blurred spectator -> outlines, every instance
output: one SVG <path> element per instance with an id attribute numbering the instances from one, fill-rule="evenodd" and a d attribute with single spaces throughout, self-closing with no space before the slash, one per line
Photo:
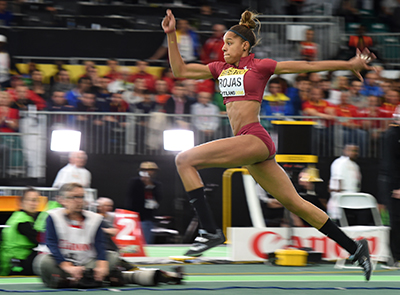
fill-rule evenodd
<path id="1" fill-rule="evenodd" d="M 270 94 L 263 97 L 261 108 L 261 116 L 290 116 L 294 115 L 293 105 L 290 100 L 290 98 L 283 94 L 281 85 L 278 79 L 271 79 L 268 84 L 268 89 Z M 272 119 L 267 119 L 268 122 Z"/>
<path id="2" fill-rule="evenodd" d="M 355 106 L 360 109 L 364 108 L 368 105 L 367 96 L 361 94 L 360 92 L 363 86 L 362 82 L 358 80 L 354 80 L 350 83 L 349 94 L 349 103 Z"/>
<path id="3" fill-rule="evenodd" d="M 7 38 L 3 35 L 0 35 L 0 84 L 2 88 L 5 88 L 10 86 L 10 75 L 11 59 L 9 54 L 6 49 Z"/>
<path id="4" fill-rule="evenodd" d="M 60 170 L 57 174 L 52 187 L 60 188 L 63 185 L 69 183 L 76 183 L 81 184 L 84 188 L 89 188 L 91 184 L 91 174 L 85 167 L 87 160 L 87 156 L 86 152 L 82 151 L 72 152 L 69 155 L 69 163 Z"/>
<path id="5" fill-rule="evenodd" d="M 97 87 L 100 87 L 100 77 L 98 73 L 98 68 L 94 66 L 88 68 L 87 77 L 90 78 L 92 85 L 92 89 L 95 91 L 97 91 Z"/>
<path id="6" fill-rule="evenodd" d="M 185 89 L 184 94 L 188 101 L 192 104 L 197 102 L 197 80 L 191 79 L 186 79 L 182 81 L 184 88 Z"/>
<path id="7" fill-rule="evenodd" d="M 155 88 L 155 82 L 156 78 L 151 74 L 147 72 L 148 64 L 148 62 L 141 60 L 140 60 L 136 62 L 136 67 L 137 67 L 139 71 L 130 77 L 130 81 L 134 83 L 136 79 L 140 78 L 145 80 L 146 88 L 151 91 L 154 92 Z"/>
<path id="8" fill-rule="evenodd" d="M 7 1 L 0 0 L 0 25 L 3 26 L 10 26 L 13 19 L 13 16 L 12 12 L 7 9 Z"/>
<path id="9" fill-rule="evenodd" d="M 379 76 L 373 71 L 369 71 L 366 75 L 363 89 L 360 92 L 361 94 L 367 96 L 371 95 L 378 96 L 378 97 L 383 95 L 383 91 L 381 87 L 379 86 L 378 81 Z"/>
<path id="10" fill-rule="evenodd" d="M 384 100 L 383 104 L 379 107 L 380 112 L 380 116 L 384 118 L 392 118 L 396 108 L 399 104 L 400 102 L 400 98 L 399 94 L 400 93 L 395 90 L 390 90 L 383 96 Z M 384 129 L 388 129 L 387 128 L 390 122 L 388 121 L 384 121 Z"/>
<path id="11" fill-rule="evenodd" d="M 158 104 L 157 103 L 153 98 L 153 97 L 150 91 L 146 89 L 143 93 L 143 101 L 139 102 L 135 105 L 135 112 L 146 114 L 148 114 L 152 112 L 157 111 Z"/>
<path id="12" fill-rule="evenodd" d="M 65 93 L 73 89 L 74 87 L 70 80 L 70 76 L 68 71 L 64 69 L 60 69 L 57 75 L 57 81 L 53 84 L 51 92 L 58 91 L 65 92 Z"/>
<path id="13" fill-rule="evenodd" d="M 393 81 L 389 79 L 385 79 L 381 82 L 383 83 L 380 83 L 380 87 L 381 87 L 384 93 L 385 96 L 388 91 L 393 89 Z"/>
<path id="14" fill-rule="evenodd" d="M 48 85 L 43 84 L 43 76 L 41 71 L 39 70 L 33 70 L 31 74 L 32 83 L 29 89 L 44 100 L 48 100 L 49 96 L 48 98 L 49 92 Z"/>
<path id="15" fill-rule="evenodd" d="M 41 110 L 45 108 L 46 107 L 46 103 L 43 99 L 32 92 L 28 90 L 27 86 L 20 85 L 22 86 L 16 86 L 15 92 L 16 96 L 16 100 L 14 102 L 10 107 L 15 108 L 19 110 L 28 110 L 31 108 L 28 106 L 33 106 L 37 110 Z"/>
<path id="16" fill-rule="evenodd" d="M 95 90 L 96 101 L 101 111 L 107 111 L 109 110 L 111 98 L 111 94 L 108 89 L 108 86 L 111 80 L 108 76 L 104 76 L 99 78 L 99 86 L 95 88 L 96 92 Z"/>
<path id="17" fill-rule="evenodd" d="M 61 60 L 55 60 L 54 63 L 55 68 L 56 72 L 55 74 L 50 77 L 50 86 L 52 86 L 57 82 L 59 81 L 59 74 L 61 70 L 65 70 L 64 66 L 64 62 Z"/>
<path id="18" fill-rule="evenodd" d="M 110 251 L 114 251 L 118 252 L 119 248 L 116 245 L 112 239 L 112 237 L 116 236 L 118 232 L 118 229 L 114 227 L 114 222 L 115 214 L 113 213 L 113 209 L 114 203 L 112 199 L 105 197 L 101 197 L 96 201 L 97 205 L 97 213 L 103 216 L 103 219 L 101 227 L 105 235 L 105 246 L 106 250 Z"/>
<path id="19" fill-rule="evenodd" d="M 74 107 L 71 105 L 69 105 L 64 92 L 60 91 L 54 91 L 52 95 L 50 100 L 47 103 L 47 110 L 50 111 L 70 111 L 74 110 Z"/>
<path id="20" fill-rule="evenodd" d="M 38 209 L 40 193 L 34 189 L 30 188 L 24 191 L 20 201 L 20 210 L 14 212 L 6 222 L 7 227 L 2 230 L 2 239 L 0 255 L 1 255 L 1 267 L 2 269 L 0 274 L 4 276 L 9 275 L 33 275 L 32 263 L 38 252 L 33 249 L 39 244 L 37 239 L 38 233 L 35 224 L 38 214 Z"/>
<path id="21" fill-rule="evenodd" d="M 110 113 L 111 112 L 127 112 L 129 109 L 129 104 L 123 100 L 122 96 L 123 92 L 124 91 L 119 91 L 111 94 L 111 100 L 109 108 Z"/>
<path id="22" fill-rule="evenodd" d="M 385 123 L 379 120 L 368 120 L 374 118 L 382 118 L 382 114 L 379 109 L 380 105 L 380 99 L 375 96 L 368 96 L 367 99 L 367 106 L 358 110 L 358 116 L 367 120 L 361 120 L 362 128 L 368 132 L 369 136 L 370 142 L 369 146 L 371 147 L 371 154 L 377 154 L 377 150 L 380 146 L 379 141 L 381 134 L 384 130 Z"/>
<path id="23" fill-rule="evenodd" d="M 10 106 L 12 102 L 10 96 L 7 92 L 1 91 L 0 94 L 0 131 L 1 133 L 12 132 L 17 132 L 19 123 L 18 124 L 19 117 L 19 113 L 18 109 L 12 108 Z"/>
<path id="24" fill-rule="evenodd" d="M 208 92 L 200 92 L 197 97 L 198 102 L 191 105 L 191 114 L 195 116 L 192 118 L 193 122 L 197 135 L 197 141 L 196 145 L 216 139 L 216 133 L 220 125 L 219 113 L 219 108 L 211 102 L 212 94 Z M 204 115 L 211 115 L 209 116 L 202 116 Z"/>
<path id="25" fill-rule="evenodd" d="M 73 89 L 66 93 L 66 97 L 69 105 L 71 105 L 77 108 L 79 102 L 84 92 L 88 92 L 92 85 L 90 79 L 86 77 L 81 77 L 78 81 L 76 88 Z"/>
<path id="26" fill-rule="evenodd" d="M 383 141 L 383 150 L 379 168 L 378 183 L 379 192 L 378 195 L 378 202 L 382 211 L 385 207 L 388 210 L 390 219 L 390 248 L 395 262 L 395 266 L 399 267 L 400 255 L 400 235 L 398 234 L 400 230 L 400 124 L 400 106 L 398 106 L 394 114 L 394 122 L 384 134 Z"/>
<path id="27" fill-rule="evenodd" d="M 327 205 L 327 208 L 330 218 L 337 222 L 341 217 L 341 212 L 338 208 L 337 197 L 337 193 L 345 193 L 343 192 L 353 193 L 360 192 L 361 188 L 361 179 L 362 177 L 359 165 L 356 162 L 359 152 L 359 146 L 352 144 L 347 144 L 343 150 L 343 155 L 335 160 L 331 165 L 331 173 L 330 177 L 329 188 L 331 195 Z M 352 220 L 348 217 L 349 225 L 367 225 L 369 218 L 369 209 L 364 209 L 352 210 L 346 209 L 346 216 L 349 211 L 357 211 L 357 220 Z"/>
<path id="28" fill-rule="evenodd" d="M 167 101 L 164 106 L 164 111 L 168 114 L 190 114 L 190 108 L 192 104 L 185 96 L 185 89 L 181 82 L 177 82 L 173 90 L 172 95 Z M 183 118 L 179 116 L 175 116 L 173 117 L 169 117 L 169 120 L 171 120 L 180 127 L 187 128 L 188 126 L 187 122 L 189 118 Z"/>
<path id="29" fill-rule="evenodd" d="M 355 0 L 342 0 L 340 5 L 336 13 L 337 16 L 341 16 L 344 17 L 346 23 L 355 23 L 359 22 L 360 18 L 359 15 L 359 11 L 357 8 L 357 1 Z"/>
<path id="30" fill-rule="evenodd" d="M 175 81 L 179 81 L 180 80 L 175 78 L 169 65 L 165 67 L 162 73 L 162 75 L 161 79 L 167 82 L 168 88 L 168 92 L 171 93 L 175 85 Z"/>
<path id="31" fill-rule="evenodd" d="M 308 78 L 311 83 L 311 86 L 314 87 L 319 87 L 319 84 L 322 80 L 322 78 L 320 74 L 315 72 L 311 72 L 313 73 L 309 73 Z"/>
<path id="32" fill-rule="evenodd" d="M 220 61 L 224 62 L 224 54 L 222 48 L 224 44 L 223 37 L 226 31 L 226 26 L 218 23 L 213 25 L 212 29 L 214 34 L 209 38 L 206 41 L 202 48 L 201 55 L 201 60 L 203 64 L 207 64 L 214 61 Z"/>
<path id="33" fill-rule="evenodd" d="M 21 78 L 23 79 L 25 84 L 30 86 L 32 83 L 32 73 L 36 70 L 38 70 L 37 66 L 35 62 L 29 62 L 27 65 L 27 72 L 22 74 Z"/>
<path id="34" fill-rule="evenodd" d="M 199 31 L 210 31 L 215 23 L 216 23 L 221 20 L 219 18 L 215 16 L 213 7 L 210 5 L 206 3 L 206 4 L 201 4 L 199 13 L 196 17 L 196 21 L 198 22 L 197 27 Z"/>
<path id="35" fill-rule="evenodd" d="M 121 75 L 119 69 L 118 70 L 119 65 L 118 60 L 114 59 L 115 58 L 111 58 L 107 60 L 107 65 L 109 69 L 108 73 L 105 76 L 112 80 L 113 81 L 117 80 L 121 78 L 120 75 Z"/>
<path id="36" fill-rule="evenodd" d="M 362 156 L 366 156 L 368 134 L 367 131 L 361 129 L 361 122 L 353 118 L 358 117 L 358 109 L 353 105 L 349 104 L 349 93 L 345 92 L 342 92 L 341 97 L 341 102 L 337 106 L 335 111 L 338 118 L 339 123 L 342 127 L 343 140 L 343 144 L 347 144 L 351 143 L 356 144 L 360 147 L 360 151 L 359 151 Z"/>
<path id="37" fill-rule="evenodd" d="M 400 15 L 400 2 L 396 0 L 384 0 L 379 2 L 381 2 L 381 9 L 382 13 L 381 20 L 387 24 L 393 33 L 394 32 L 398 32 L 400 28 L 400 23 L 399 19 Z"/>
<path id="38" fill-rule="evenodd" d="M 112 82 L 108 84 L 108 91 L 111 93 L 115 93 L 121 91 L 123 91 L 123 98 L 128 104 L 131 100 L 131 98 L 134 87 L 134 84 L 129 81 L 130 79 L 130 75 L 131 71 L 128 67 L 124 67 L 120 69 L 120 75 L 118 79 L 113 81 Z"/>
<path id="39" fill-rule="evenodd" d="M 305 33 L 305 41 L 301 41 L 299 45 L 300 59 L 302 60 L 311 61 L 315 61 L 320 59 L 319 56 L 319 48 L 318 44 L 314 42 L 314 37 L 315 33 L 313 29 L 307 29 Z"/>
<path id="40" fill-rule="evenodd" d="M 144 100 L 144 93 L 147 89 L 146 83 L 145 79 L 141 78 L 137 78 L 134 83 L 134 86 L 133 91 L 129 97 L 127 102 L 129 103 L 131 112 L 132 111 L 134 111 L 135 107 L 136 104 Z"/>
<path id="41" fill-rule="evenodd" d="M 188 20 L 182 19 L 178 19 L 177 22 L 177 30 L 176 30 L 178 46 L 180 53 L 182 57 L 185 62 L 192 62 L 198 59 L 199 55 L 200 47 L 201 45 L 197 33 L 191 30 Z M 166 55 L 168 50 L 167 37 L 165 37 L 163 44 L 159 47 L 155 53 L 148 59 L 153 60 L 157 60 L 162 58 Z"/>
<path id="42" fill-rule="evenodd" d="M 101 109 L 99 104 L 96 99 L 96 97 L 94 93 L 90 91 L 88 91 L 83 93 L 81 98 L 78 102 L 76 110 L 79 112 L 96 112 L 107 111 L 102 109 Z M 82 115 L 78 115 L 77 117 L 79 121 L 80 120 L 86 121 L 88 118 L 88 116 Z"/>
<path id="43" fill-rule="evenodd" d="M 155 83 L 155 88 L 156 92 L 155 97 L 155 101 L 161 106 L 163 106 L 170 96 L 170 94 L 168 90 L 168 85 L 166 81 L 161 79 L 157 79 Z"/>
<path id="44" fill-rule="evenodd" d="M 126 209 L 139 213 L 143 232 L 147 244 L 152 244 L 154 240 L 154 236 L 151 229 L 154 227 L 154 219 L 155 213 L 159 206 L 159 204 L 162 198 L 162 184 L 158 181 L 155 178 L 158 168 L 157 164 L 153 162 L 141 162 L 139 170 L 139 177 L 135 177 L 130 180 L 128 186 L 128 190 L 126 202 Z"/>
<path id="45" fill-rule="evenodd" d="M 288 98 L 289 96 L 291 103 L 292 101 L 293 107 L 294 115 L 301 115 L 302 105 L 303 102 L 308 100 L 309 92 L 311 87 L 311 83 L 308 79 L 307 75 L 300 75 L 300 74 L 296 76 L 295 81 L 293 87 L 288 88 L 286 94 Z"/>
<path id="46" fill-rule="evenodd" d="M 373 46 L 373 41 L 371 37 L 365 35 L 366 30 L 365 26 L 362 25 L 361 24 L 357 30 L 357 34 L 356 35 L 352 35 L 350 36 L 348 45 L 352 51 L 352 55 L 356 55 L 356 50 L 359 49 L 362 53 L 365 48 L 369 48 Z"/>
<path id="47" fill-rule="evenodd" d="M 83 62 L 84 68 L 84 74 L 79 78 L 83 77 L 88 78 L 90 78 L 90 73 L 91 69 L 95 67 L 96 66 L 95 62 L 88 60 L 87 60 Z"/>

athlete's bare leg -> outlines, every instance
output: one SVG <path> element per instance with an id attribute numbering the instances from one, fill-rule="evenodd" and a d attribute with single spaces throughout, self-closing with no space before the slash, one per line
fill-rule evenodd
<path id="1" fill-rule="evenodd" d="M 264 161 L 269 157 L 269 153 L 268 149 L 260 139 L 252 135 L 243 135 L 234 137 L 222 139 L 206 143 L 195 147 L 189 150 L 179 153 L 176 158 L 176 164 L 178 172 L 181 178 L 186 191 L 191 191 L 204 186 L 197 170 L 213 167 L 221 167 L 226 168 L 242 166 Z"/>
<path id="2" fill-rule="evenodd" d="M 300 197 L 298 194 L 289 178 L 283 169 L 276 163 L 275 159 L 271 159 L 260 163 L 246 166 L 253 177 L 260 185 L 287 208 L 287 209 L 300 217 L 316 228 L 319 229 L 325 224 L 328 219 L 326 213 L 307 201 Z"/>

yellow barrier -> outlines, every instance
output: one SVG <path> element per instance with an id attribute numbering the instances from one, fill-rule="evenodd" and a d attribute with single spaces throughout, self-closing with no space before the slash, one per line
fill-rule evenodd
<path id="1" fill-rule="evenodd" d="M 20 210 L 20 196 L 0 196 L 1 207 L 0 208 L 0 212 L 11 212 L 15 211 Z M 38 211 L 42 211 L 45 209 L 48 199 L 48 198 L 44 196 L 40 196 L 39 199 Z"/>
<path id="2" fill-rule="evenodd" d="M 230 168 L 232 169 L 227 169 L 223 174 L 223 180 L 222 187 L 223 185 L 222 202 L 223 206 L 222 227 L 225 236 L 227 236 L 227 228 L 232 226 L 232 175 L 237 172 L 241 172 L 243 174 L 250 174 L 248 170 L 245 168 Z"/>
<path id="3" fill-rule="evenodd" d="M 37 68 L 42 72 L 43 76 L 43 83 L 48 84 L 51 76 L 55 75 L 57 71 L 55 64 L 36 64 Z M 64 65 L 63 67 L 68 71 L 70 75 L 71 81 L 75 83 L 85 72 L 85 68 L 84 65 Z M 161 77 L 162 72 L 164 68 L 152 66 L 147 68 L 147 72 L 159 78 Z M 108 73 L 109 69 L 108 66 L 102 65 L 97 65 L 98 72 L 99 76 L 103 76 Z M 28 64 L 16 64 L 17 68 L 19 69 L 21 73 L 28 73 Z M 124 68 L 128 68 L 131 70 L 131 74 L 135 74 L 139 69 L 135 66 L 124 66 Z"/>

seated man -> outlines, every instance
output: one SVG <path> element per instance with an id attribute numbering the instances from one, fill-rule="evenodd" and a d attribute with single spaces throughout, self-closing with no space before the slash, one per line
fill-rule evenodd
<path id="1" fill-rule="evenodd" d="M 127 283 L 137 283 L 143 285 L 155 285 L 163 281 L 161 271 L 157 269 L 137 270 L 138 271 L 120 273 L 119 264 L 119 254 L 115 252 L 105 250 L 102 226 L 103 216 L 83 209 L 84 203 L 84 189 L 80 184 L 70 183 L 63 186 L 64 190 L 59 194 L 64 208 L 57 208 L 49 211 L 46 226 L 46 244 L 51 253 L 38 255 L 33 263 L 33 268 L 47 286 L 51 288 L 59 288 L 74 287 L 83 288 L 100 287 L 104 281 L 108 281 L 112 286 L 121 286 Z M 182 278 L 181 272 L 177 280 Z"/>
<path id="2" fill-rule="evenodd" d="M 38 245 L 37 236 L 37 232 L 35 224 L 38 215 L 37 208 L 39 204 L 39 192 L 32 188 L 28 188 L 23 194 L 20 205 L 22 209 L 13 213 L 6 223 L 7 227 L 2 231 L 2 240 L 0 257 L 1 259 L 1 270 L 0 275 L 13 275 L 17 274 L 22 275 L 33 275 L 32 262 L 38 253 L 32 249 Z"/>

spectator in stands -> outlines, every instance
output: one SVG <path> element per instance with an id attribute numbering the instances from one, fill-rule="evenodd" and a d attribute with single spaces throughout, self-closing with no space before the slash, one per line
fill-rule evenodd
<path id="1" fill-rule="evenodd" d="M 82 77 L 78 79 L 77 87 L 66 93 L 66 97 L 69 105 L 71 105 L 77 108 L 79 102 L 84 92 L 85 92 L 89 91 L 92 85 L 90 79 L 86 77 Z"/>
<path id="2" fill-rule="evenodd" d="M 74 87 L 75 86 L 71 83 L 70 78 L 69 72 L 65 69 L 60 69 L 57 75 L 57 81 L 53 84 L 51 92 L 58 91 L 60 91 L 65 93 L 71 91 Z"/>
<path id="3" fill-rule="evenodd" d="M 328 153 L 332 147 L 333 141 L 333 132 L 332 128 L 335 117 L 335 109 L 334 105 L 323 99 L 323 93 L 321 89 L 313 87 L 310 91 L 309 100 L 302 103 L 303 115 L 308 116 L 316 116 L 320 118 L 320 120 L 317 120 L 318 125 L 316 126 L 319 128 L 314 128 L 313 131 L 316 135 L 313 142 L 313 152 L 319 152 L 319 154 L 323 154 Z"/>
<path id="4" fill-rule="evenodd" d="M 319 56 L 319 48 L 318 44 L 314 42 L 314 37 L 315 33 L 313 29 L 307 29 L 305 32 L 305 41 L 301 41 L 299 45 L 299 49 L 300 57 L 301 60 L 311 61 L 315 61 L 320 59 Z"/>
<path id="5" fill-rule="evenodd" d="M 141 223 L 144 236 L 147 244 L 152 244 L 154 240 L 154 236 L 151 230 L 154 226 L 154 219 L 155 213 L 159 206 L 159 204 L 162 198 L 162 184 L 155 179 L 156 174 L 158 171 L 158 167 L 156 163 L 147 161 L 140 164 L 139 173 L 139 177 L 135 177 L 130 180 L 128 186 L 128 190 L 126 202 L 126 209 L 136 212 L 140 214 Z"/>
<path id="6" fill-rule="evenodd" d="M 168 114 L 190 114 L 190 109 L 192 102 L 188 101 L 185 95 L 185 89 L 183 86 L 182 82 L 177 82 L 173 90 L 172 95 L 167 101 L 164 106 L 164 111 Z M 185 128 L 187 127 L 186 118 L 175 116 L 174 118 L 170 117 L 169 119 L 174 121 L 178 126 Z"/>
<path id="7" fill-rule="evenodd" d="M 58 172 L 56 177 L 52 186 L 58 188 L 67 183 L 73 183 L 71 182 L 77 183 L 81 185 L 86 188 L 89 188 L 91 183 L 91 174 L 85 167 L 87 160 L 87 153 L 81 150 L 77 152 L 71 152 L 69 155 L 69 163 L 65 166 Z"/>
<path id="8" fill-rule="evenodd" d="M 148 114 L 152 112 L 157 111 L 158 107 L 158 105 L 150 91 L 147 89 L 145 89 L 143 93 L 143 100 L 135 105 L 134 110 L 135 112 L 144 114 Z"/>
<path id="9" fill-rule="evenodd" d="M 3 26 L 10 26 L 13 19 L 13 14 L 11 11 L 7 10 L 7 1 L 2 1 L 4 0 L 0 1 L 0 25 Z"/>
<path id="10" fill-rule="evenodd" d="M 162 74 L 161 79 L 167 82 L 168 88 L 168 92 L 171 93 L 172 93 L 173 89 L 175 85 L 175 81 L 179 81 L 180 80 L 174 77 L 171 69 L 169 65 L 167 65 L 162 72 Z"/>
<path id="11" fill-rule="evenodd" d="M 0 94 L 0 132 L 2 133 L 13 132 L 17 132 L 18 130 L 19 122 L 19 113 L 18 109 L 12 108 L 10 106 L 12 102 L 10 96 L 7 92 L 1 91 Z"/>
<path id="12" fill-rule="evenodd" d="M 140 102 L 144 100 L 144 92 L 149 89 L 147 89 L 146 83 L 145 79 L 141 78 L 137 78 L 135 81 L 133 91 L 129 98 L 129 101 L 126 101 L 129 103 L 131 111 L 134 111 L 135 105 Z"/>
<path id="13" fill-rule="evenodd" d="M 134 83 L 138 78 L 143 79 L 145 80 L 146 88 L 152 92 L 154 92 L 155 88 L 155 84 L 156 78 L 151 74 L 147 72 L 148 64 L 148 62 L 141 60 L 140 60 L 136 62 L 136 67 L 138 68 L 138 72 L 134 74 L 130 77 L 130 81 Z"/>
<path id="14" fill-rule="evenodd" d="M 108 89 L 110 93 L 115 93 L 121 91 L 123 92 L 123 99 L 128 103 L 130 103 L 132 99 L 132 93 L 134 88 L 134 84 L 130 82 L 130 75 L 131 71 L 128 67 L 124 67 L 120 69 L 120 75 L 119 79 L 113 81 L 108 85 Z"/>
<path id="15" fill-rule="evenodd" d="M 111 58 L 107 60 L 107 66 L 109 67 L 109 71 L 108 72 L 105 76 L 109 78 L 112 81 L 118 80 L 121 78 L 121 74 L 118 68 L 119 66 L 118 60 L 114 59 L 115 58 Z"/>
<path id="16" fill-rule="evenodd" d="M 75 109 L 72 105 L 69 105 L 67 99 L 66 101 L 65 93 L 61 91 L 54 91 L 52 95 L 50 100 L 47 103 L 47 110 L 50 111 L 71 111 Z"/>
<path id="17" fill-rule="evenodd" d="M 65 70 L 64 65 L 64 61 L 60 60 L 55 60 L 54 62 L 55 70 L 55 74 L 50 77 L 50 83 L 49 83 L 51 87 L 53 87 L 55 83 L 59 81 L 59 73 L 61 70 Z"/>
<path id="18" fill-rule="evenodd" d="M 390 219 L 390 248 L 394 259 L 395 265 L 398 268 L 400 259 L 400 238 L 399 234 L 400 228 L 400 106 L 398 106 L 394 113 L 394 121 L 386 131 L 383 136 L 383 150 L 379 168 L 378 183 L 379 192 L 378 195 L 378 200 L 381 210 L 385 208 L 388 210 Z"/>
<path id="19" fill-rule="evenodd" d="M 176 30 L 178 46 L 180 51 L 180 53 L 185 62 L 191 62 L 196 61 L 199 57 L 200 46 L 201 46 L 197 33 L 191 30 L 188 20 L 184 19 L 179 19 L 176 24 L 177 28 Z M 153 60 L 157 60 L 163 58 L 167 54 L 168 48 L 167 38 L 165 38 L 163 43 L 153 55 L 148 59 Z"/>
<path id="20" fill-rule="evenodd" d="M 363 156 L 366 156 L 368 135 L 367 131 L 361 129 L 362 126 L 360 121 L 353 118 L 358 117 L 358 109 L 353 105 L 349 103 L 349 92 L 342 92 L 341 97 L 341 102 L 336 107 L 335 113 L 338 117 L 338 124 L 342 125 L 343 143 L 346 144 L 353 143 L 359 145 L 360 149 L 359 153 Z"/>
<path id="21" fill-rule="evenodd" d="M 213 35 L 207 39 L 202 48 L 200 57 L 203 64 L 207 64 L 214 61 L 223 61 L 224 63 L 224 58 L 223 54 L 222 47 L 224 43 L 223 41 L 223 37 L 227 29 L 225 25 L 217 23 L 213 25 L 212 29 L 213 31 Z"/>
<path id="22" fill-rule="evenodd" d="M 38 234 L 35 224 L 38 214 L 39 199 L 40 195 L 38 191 L 32 188 L 29 188 L 24 191 L 20 201 L 21 210 L 15 211 L 7 221 L 6 224 L 8 227 L 4 228 L 2 232 L 1 257 L 1 275 L 33 275 L 32 262 L 38 253 L 34 249 L 38 244 L 37 238 Z"/>
<path id="23" fill-rule="evenodd" d="M 32 92 L 28 90 L 27 86 L 17 86 L 15 90 L 16 95 L 16 99 L 14 102 L 10 107 L 15 108 L 19 110 L 27 110 L 31 108 L 32 107 L 38 110 L 43 110 L 46 106 L 46 102 L 41 98 Z"/>
<path id="24" fill-rule="evenodd" d="M 331 165 L 331 169 L 329 188 L 331 195 L 327 205 L 328 214 L 332 220 L 338 222 L 341 217 L 341 213 L 338 208 L 337 199 L 337 193 L 345 193 L 343 192 L 353 193 L 360 192 L 361 188 L 361 179 L 362 177 L 359 165 L 356 162 L 359 152 L 359 146 L 352 144 L 347 144 L 343 150 L 343 155 L 335 160 Z M 348 218 L 350 225 L 366 225 L 369 221 L 369 210 L 360 210 L 355 221 Z"/>
<path id="25" fill-rule="evenodd" d="M 82 96 L 79 101 L 78 101 L 76 110 L 80 112 L 93 112 L 106 111 L 101 109 L 98 103 L 96 98 L 95 93 L 94 93 L 90 91 L 87 91 L 82 94 Z M 78 115 L 78 120 L 86 120 L 87 117 L 81 118 L 82 116 Z"/>
<path id="26" fill-rule="evenodd" d="M 171 96 L 168 90 L 168 85 L 166 81 L 161 79 L 157 79 L 155 83 L 155 87 L 156 91 L 155 96 L 155 101 L 161 106 L 163 106 L 170 97 Z"/>
<path id="27" fill-rule="evenodd" d="M 300 74 L 296 76 L 293 87 L 289 87 L 286 92 L 286 96 L 289 97 L 291 102 L 292 102 L 293 106 L 294 115 L 300 115 L 301 113 L 302 107 L 302 103 L 308 99 L 309 92 L 311 87 L 311 84 L 307 76 L 308 75 L 300 75 Z"/>
<path id="28" fill-rule="evenodd" d="M 392 118 L 395 110 L 397 106 L 400 102 L 400 99 L 399 92 L 395 90 L 390 90 L 383 96 L 384 100 L 384 101 L 380 108 L 380 110 L 382 117 L 388 118 Z"/>
<path id="29" fill-rule="evenodd" d="M 395 89 L 393 87 L 393 81 L 390 79 L 383 79 L 383 80 L 380 84 L 380 86 L 382 89 L 384 93 L 385 96 L 386 94 L 389 90 Z"/>
<path id="30" fill-rule="evenodd" d="M 294 115 L 293 105 L 289 98 L 283 93 L 281 85 L 278 79 L 274 78 L 269 81 L 268 85 L 269 95 L 265 95 L 262 102 L 261 106 L 260 115 L 265 116 L 276 116 L 281 117 Z M 264 125 L 272 119 L 266 119 L 262 124 Z"/>
<path id="31" fill-rule="evenodd" d="M 355 23 L 359 22 L 360 18 L 360 14 L 358 9 L 357 6 L 357 1 L 351 0 L 342 0 L 340 6 L 337 11 L 335 15 L 344 17 L 346 23 Z"/>
<path id="32" fill-rule="evenodd" d="M 197 88 L 197 80 L 191 79 L 186 79 L 182 81 L 182 83 L 184 87 L 184 94 L 188 101 L 192 104 L 197 102 L 198 101 L 197 98 L 198 93 Z"/>
<path id="33" fill-rule="evenodd" d="M 369 48 L 373 46 L 373 41 L 371 37 L 365 35 L 366 31 L 366 27 L 362 25 L 361 24 L 357 30 L 357 34 L 356 35 L 352 35 L 350 36 L 348 45 L 353 52 L 351 53 L 355 54 L 357 49 L 358 49 L 362 52 L 365 48 Z"/>
<path id="34" fill-rule="evenodd" d="M 197 103 L 191 104 L 191 114 L 195 116 L 192 118 L 197 138 L 197 142 L 196 145 L 216 139 L 216 133 L 220 125 L 219 113 L 219 109 L 216 105 L 212 104 L 212 94 L 208 92 L 200 92 L 197 96 Z M 210 115 L 208 116 L 201 116 L 203 115 Z"/>
<path id="35" fill-rule="evenodd" d="M 112 112 L 128 112 L 129 108 L 129 104 L 125 101 L 124 101 L 122 97 L 123 95 L 123 91 L 118 91 L 111 94 L 111 101 L 109 107 L 109 111 Z"/>
<path id="36" fill-rule="evenodd" d="M 196 17 L 196 21 L 198 21 L 197 27 L 199 31 L 211 31 L 214 24 L 221 20 L 219 18 L 215 16 L 213 7 L 209 4 L 205 3 L 200 6 L 200 10 L 198 15 Z"/>
<path id="37" fill-rule="evenodd" d="M 49 90 L 48 85 L 43 84 L 43 76 L 41 71 L 39 70 L 33 70 L 31 74 L 32 83 L 30 87 L 30 90 L 38 96 L 42 98 L 43 100 L 47 101 L 49 98 Z"/>
<path id="38" fill-rule="evenodd" d="M 383 91 L 381 87 L 379 86 L 378 81 L 379 76 L 374 72 L 372 71 L 366 74 L 363 89 L 359 92 L 363 95 L 367 96 L 371 95 L 378 96 L 378 97 L 383 95 Z"/>
<path id="39" fill-rule="evenodd" d="M 108 89 L 108 86 L 111 81 L 111 80 L 108 76 L 104 76 L 99 78 L 99 83 L 98 87 L 95 88 L 96 92 L 95 90 L 96 101 L 100 110 L 103 111 L 108 111 L 110 106 L 111 98 L 111 94 Z"/>
<path id="40" fill-rule="evenodd" d="M 83 62 L 84 68 L 84 74 L 79 78 L 83 77 L 88 78 L 90 78 L 90 73 L 91 69 L 95 67 L 96 66 L 95 62 L 88 60 L 87 60 Z"/>
<path id="41" fill-rule="evenodd" d="M 96 88 L 100 87 L 100 80 L 101 78 L 98 73 L 98 68 L 94 66 L 90 67 L 89 66 L 87 74 L 88 78 L 90 78 L 92 86 L 92 90 L 96 91 L 97 90 Z"/>
<path id="42" fill-rule="evenodd" d="M 382 115 L 379 109 L 380 107 L 380 99 L 375 96 L 368 96 L 367 99 L 367 106 L 358 110 L 358 116 L 366 120 L 361 120 L 362 128 L 368 133 L 370 141 L 369 145 L 371 148 L 371 153 L 369 154 L 375 155 L 377 154 L 377 150 L 380 146 L 379 141 L 385 125 L 383 121 L 377 120 L 368 120 L 371 119 L 378 118 L 382 118 Z"/>
<path id="43" fill-rule="evenodd" d="M 362 82 L 358 80 L 354 80 L 350 83 L 349 94 L 349 103 L 353 105 L 359 109 L 365 108 L 368 105 L 367 96 L 361 94 L 360 92 L 363 86 Z"/>

